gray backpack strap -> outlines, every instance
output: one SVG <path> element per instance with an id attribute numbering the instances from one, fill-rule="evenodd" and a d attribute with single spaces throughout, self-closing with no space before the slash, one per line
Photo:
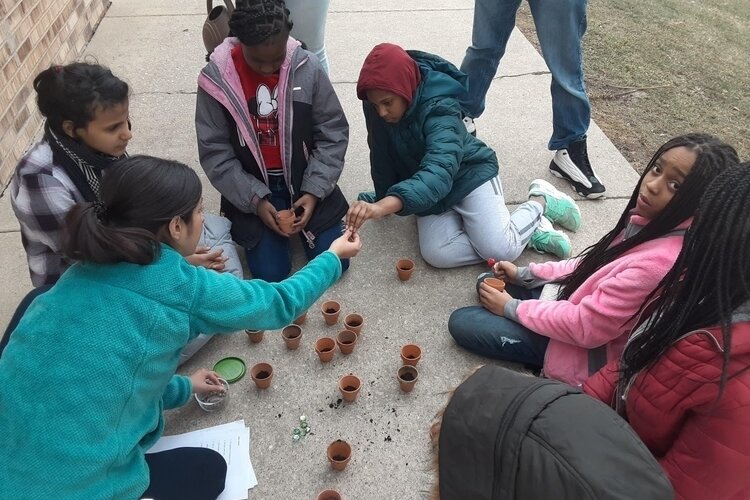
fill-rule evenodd
<path id="1" fill-rule="evenodd" d="M 592 349 L 588 349 L 588 368 L 589 376 L 594 374 L 607 364 L 607 346 L 606 344 L 599 347 Z"/>

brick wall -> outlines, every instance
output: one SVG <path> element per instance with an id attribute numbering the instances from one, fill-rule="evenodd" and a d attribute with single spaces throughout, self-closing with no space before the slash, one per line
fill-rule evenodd
<path id="1" fill-rule="evenodd" d="M 52 64 L 65 64 L 73 61 L 79 56 L 109 4 L 109 0 L 0 0 L 0 193 L 6 185 L 18 160 L 23 154 L 39 129 L 42 119 L 36 108 L 35 99 L 36 95 L 31 86 L 33 79 L 38 73 Z"/>

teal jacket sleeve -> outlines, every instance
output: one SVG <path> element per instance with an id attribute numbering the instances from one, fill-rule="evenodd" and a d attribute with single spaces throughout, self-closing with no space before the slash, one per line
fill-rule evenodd
<path id="1" fill-rule="evenodd" d="M 303 312 L 307 310 L 341 275 L 341 265 L 339 257 L 329 250 L 316 257 L 294 275 L 279 283 L 270 283 L 260 280 L 240 280 L 231 275 L 221 274 L 199 267 L 193 268 L 197 274 L 195 278 L 195 290 L 190 312 L 192 334 L 205 333 L 223 333 L 246 329 L 279 329 L 289 324 Z"/>
<path id="2" fill-rule="evenodd" d="M 180 407 L 187 403 L 192 392 L 192 383 L 189 377 L 180 375 L 173 375 L 162 396 L 163 404 L 165 409 L 172 409 Z"/>
<path id="3" fill-rule="evenodd" d="M 425 153 L 420 164 L 420 169 L 410 178 L 393 185 L 385 194 L 399 197 L 404 205 L 398 215 L 418 214 L 427 211 L 451 192 L 454 178 L 458 173 L 463 157 L 464 150 L 461 130 L 463 126 L 457 106 L 452 106 L 447 103 L 436 103 L 430 111 L 424 122 L 423 129 L 425 145 Z"/>

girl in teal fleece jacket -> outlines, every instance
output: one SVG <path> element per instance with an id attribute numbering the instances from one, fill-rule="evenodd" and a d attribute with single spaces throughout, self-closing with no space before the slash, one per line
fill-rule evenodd
<path id="1" fill-rule="evenodd" d="M 346 233 L 327 250 L 288 280 L 272 284 L 256 280 L 245 281 L 190 265 L 183 257 L 194 251 L 202 231 L 201 184 L 195 172 L 181 163 L 137 155 L 114 164 L 101 181 L 101 202 L 77 204 L 68 216 L 64 250 L 75 263 L 50 291 L 36 298 L 22 318 L 0 360 L 0 498 L 200 498 L 215 497 L 222 491 L 226 467 L 221 456 L 212 451 L 189 449 L 177 449 L 167 461 L 144 453 L 160 438 L 164 425 L 162 410 L 185 405 L 193 390 L 210 391 L 213 375 L 200 371 L 197 378 L 174 375 L 182 347 L 200 332 L 231 332 L 243 329 L 278 329 L 303 313 L 341 274 L 340 259 L 355 256 L 361 246 L 358 236 Z"/>

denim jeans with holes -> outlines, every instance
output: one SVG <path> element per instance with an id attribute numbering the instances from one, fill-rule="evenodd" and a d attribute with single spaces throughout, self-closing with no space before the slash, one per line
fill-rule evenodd
<path id="1" fill-rule="evenodd" d="M 539 368 L 543 366 L 544 358 L 549 338 L 538 334 L 518 323 L 495 314 L 480 306 L 471 306 L 456 310 L 450 316 L 448 325 L 449 331 L 458 345 L 474 353 L 495 359 L 525 364 L 530 367 Z M 528 289 L 512 284 L 506 284 L 506 290 L 514 298 L 525 300 L 530 299 L 538 299 L 541 294 L 542 287 Z"/>

